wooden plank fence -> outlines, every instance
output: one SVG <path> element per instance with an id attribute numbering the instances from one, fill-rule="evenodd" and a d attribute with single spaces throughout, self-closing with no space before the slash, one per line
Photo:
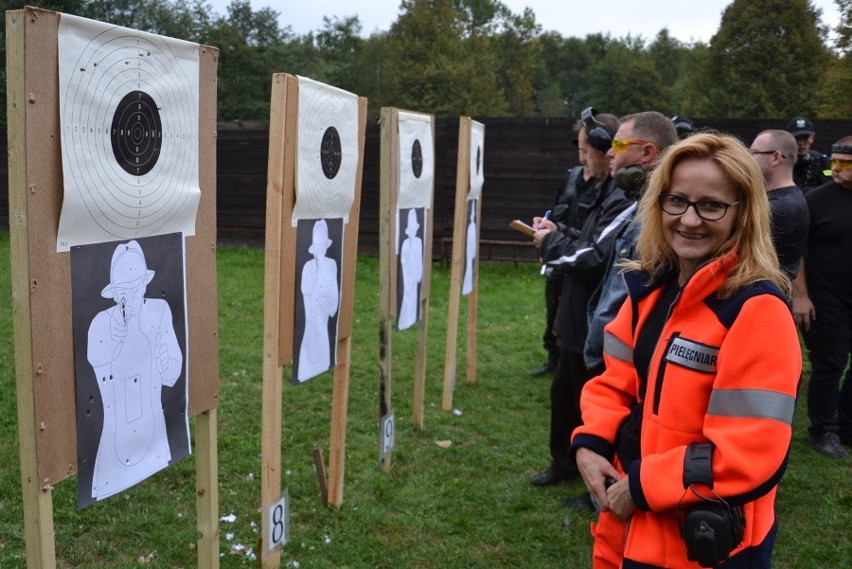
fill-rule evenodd
<path id="1" fill-rule="evenodd" d="M 483 202 L 480 254 L 482 260 L 525 262 L 536 261 L 536 253 L 528 239 L 508 228 L 508 222 L 515 218 L 528 220 L 551 207 L 564 170 L 576 163 L 576 148 L 573 144 L 572 120 L 565 118 L 500 118 L 484 119 L 472 117 L 486 125 Z M 268 152 L 268 123 L 263 120 L 218 124 L 217 157 L 217 223 L 219 244 L 262 248 L 265 234 L 266 177 Z M 435 126 L 435 171 L 433 258 L 448 260 L 451 249 L 458 125 L 458 118 L 437 118 Z M 379 223 L 379 126 L 374 118 L 367 123 L 360 222 L 359 253 L 378 255 Z M 749 143 L 759 131 L 769 128 L 783 128 L 787 119 L 694 119 L 699 128 L 711 128 L 734 134 Z M 828 153 L 832 142 L 852 133 L 852 120 L 814 120 L 817 133 L 815 149 Z M 4 190 L 0 195 L 0 227 L 8 227 L 8 193 Z M 0 165 L 0 185 L 7 186 L 7 165 L 4 160 Z M 4 131 L 0 140 L 0 149 L 5 153 L 7 140 Z"/>

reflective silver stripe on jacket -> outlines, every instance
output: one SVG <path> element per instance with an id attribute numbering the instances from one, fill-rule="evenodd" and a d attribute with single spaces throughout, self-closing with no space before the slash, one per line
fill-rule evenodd
<path id="1" fill-rule="evenodd" d="M 617 215 L 602 231 L 599 237 L 595 240 L 595 244 L 602 242 L 607 236 L 618 228 L 627 221 L 629 221 L 636 207 L 636 203 L 632 203 L 624 210 Z M 585 247 L 576 251 L 572 255 L 562 256 L 548 264 L 556 265 L 575 262 L 584 254 L 595 249 L 592 247 Z"/>
<path id="2" fill-rule="evenodd" d="M 604 342 L 603 351 L 610 356 L 628 363 L 633 363 L 633 349 L 613 334 L 605 331 L 604 334 Z"/>
<path id="3" fill-rule="evenodd" d="M 796 401 L 794 397 L 773 391 L 750 389 L 714 389 L 711 395 L 707 413 L 709 415 L 749 418 L 760 418 L 773 419 L 792 426 L 794 410 Z"/>

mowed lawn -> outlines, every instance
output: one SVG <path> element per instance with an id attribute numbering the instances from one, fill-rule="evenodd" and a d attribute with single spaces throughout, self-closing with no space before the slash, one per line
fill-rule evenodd
<path id="1" fill-rule="evenodd" d="M 550 488 L 532 488 L 528 477 L 548 464 L 549 379 L 528 376 L 545 358 L 540 340 L 543 324 L 543 281 L 535 264 L 490 263 L 480 265 L 476 383 L 466 382 L 467 297 L 462 299 L 458 330 L 457 382 L 452 413 L 441 410 L 450 276 L 449 265 L 434 263 L 428 327 L 428 358 L 424 429 L 412 427 L 415 330 L 392 333 L 393 371 L 391 393 L 397 431 L 389 474 L 379 467 L 379 259 L 362 256 L 357 264 L 343 505 L 338 510 L 322 504 L 311 449 L 321 447 L 328 458 L 332 384 L 329 372 L 295 388 L 285 368 L 282 407 L 282 486 L 290 495 L 290 541 L 282 550 L 282 566 L 306 568 L 570 568 L 589 567 L 591 514 L 566 510 L 562 501 L 583 491 L 579 480 Z M 263 251 L 223 247 L 218 253 L 219 344 L 221 381 L 218 429 L 221 567 L 255 567 L 260 536 L 261 368 L 263 317 Z M 131 489 L 79 512 L 76 508 L 76 476 L 58 483 L 52 491 L 57 563 L 60 568 L 197 567 L 194 457 L 190 457 Z M 852 519 L 851 462 L 828 459 L 811 450 L 806 441 L 806 386 L 803 382 L 789 467 L 778 493 L 780 532 L 773 566 L 784 569 L 849 567 Z M 15 385 L 8 233 L 0 233 L 0 548 L 0 569 L 25 567 Z"/>

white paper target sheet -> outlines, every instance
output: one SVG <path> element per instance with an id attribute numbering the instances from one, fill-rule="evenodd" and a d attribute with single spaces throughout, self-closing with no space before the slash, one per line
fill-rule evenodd
<path id="1" fill-rule="evenodd" d="M 193 236 L 200 195 L 198 170 L 199 122 L 199 45 L 69 15 L 61 14 L 58 36 L 60 117 L 64 186 L 64 194 L 57 241 L 57 251 L 67 251 L 71 246 L 180 232 Z"/>

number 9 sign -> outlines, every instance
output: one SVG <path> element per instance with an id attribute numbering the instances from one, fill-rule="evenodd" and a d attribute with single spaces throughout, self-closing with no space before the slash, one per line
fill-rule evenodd
<path id="1" fill-rule="evenodd" d="M 392 450 L 394 445 L 395 423 L 394 414 L 390 413 L 382 418 L 381 422 L 380 445 L 380 457 L 382 458 L 388 455 Z"/>

